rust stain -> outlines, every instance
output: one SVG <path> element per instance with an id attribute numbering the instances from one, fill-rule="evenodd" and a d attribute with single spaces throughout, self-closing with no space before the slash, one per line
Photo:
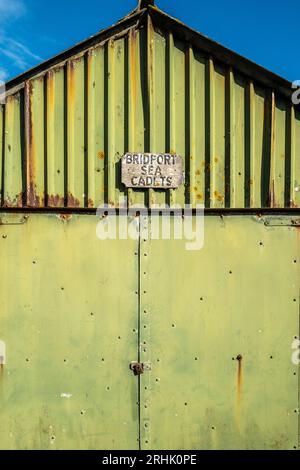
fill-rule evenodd
<path id="1" fill-rule="evenodd" d="M 104 151 L 99 151 L 97 155 L 97 156 L 100 160 L 104 160 L 105 159 L 105 155 Z"/>
<path id="2" fill-rule="evenodd" d="M 203 196 L 200 194 L 197 195 L 197 200 L 202 201 L 203 200 Z"/>
<path id="3" fill-rule="evenodd" d="M 26 202 L 28 207 L 39 207 L 40 201 L 36 194 L 36 186 L 35 181 L 36 175 L 35 152 L 35 145 L 33 133 L 33 122 L 32 105 L 32 101 L 33 85 L 31 81 L 27 81 L 25 85 L 25 123 L 26 147 L 27 181 L 27 187 Z"/>
<path id="4" fill-rule="evenodd" d="M 94 206 L 95 208 L 94 203 L 92 199 L 88 199 L 88 208 L 94 208 Z"/>
<path id="5" fill-rule="evenodd" d="M 238 403 L 240 403 L 242 394 L 243 376 L 243 359 L 242 355 L 238 355 L 236 359 L 238 361 L 238 365 L 237 384 L 237 397 Z"/>
<path id="6" fill-rule="evenodd" d="M 298 207 L 297 203 L 293 200 L 291 200 L 290 203 L 290 207 L 293 208 L 298 208 Z"/>
<path id="7" fill-rule="evenodd" d="M 92 75 L 93 77 L 92 71 L 93 53 L 92 49 L 91 51 L 90 49 L 87 54 L 87 80 L 88 86 L 89 88 L 92 84 Z"/>
<path id="8" fill-rule="evenodd" d="M 27 187 L 27 206 L 30 207 L 39 207 L 44 205 L 44 198 L 42 199 L 37 195 L 36 190 L 36 185 L 30 182 L 29 187 Z"/>
<path id="9" fill-rule="evenodd" d="M 68 195 L 67 199 L 68 203 L 68 207 L 71 207 L 76 208 L 80 207 L 80 201 L 76 198 L 69 192 Z"/>
<path id="10" fill-rule="evenodd" d="M 197 175 L 195 176 L 200 176 L 201 175 L 201 171 L 199 170 L 197 170 L 195 174 Z"/>
<path id="11" fill-rule="evenodd" d="M 224 200 L 224 196 L 223 196 L 217 191 L 215 191 L 214 194 L 215 200 L 216 198 L 219 202 L 223 202 Z"/>
<path id="12" fill-rule="evenodd" d="M 55 104 L 54 95 L 54 74 L 52 70 L 48 72 L 47 77 L 47 91 L 48 95 L 47 98 L 49 109 L 49 114 L 52 115 L 54 114 L 54 102 Z"/>
<path id="13" fill-rule="evenodd" d="M 74 67 L 74 63 L 73 61 L 69 61 L 67 65 L 67 74 L 68 94 L 68 101 L 69 111 L 73 110 L 74 106 L 74 92 L 75 86 Z"/>
<path id="14" fill-rule="evenodd" d="M 14 199 L 8 198 L 6 198 L 3 203 L 3 207 L 5 208 L 22 207 L 23 207 L 23 192 L 20 192 Z"/>
<path id="15" fill-rule="evenodd" d="M 71 221 L 72 217 L 72 215 L 70 214 L 60 214 L 59 217 L 59 219 L 65 222 L 67 222 Z"/>
<path id="16" fill-rule="evenodd" d="M 65 205 L 65 201 L 63 196 L 57 195 L 48 195 L 48 207 L 64 207 Z"/>
<path id="17" fill-rule="evenodd" d="M 136 83 L 136 71 L 137 67 L 136 66 L 136 31 L 132 30 L 130 33 L 129 39 L 130 43 L 130 73 L 131 93 L 130 95 L 132 99 L 132 120 L 134 126 L 135 124 L 135 119 L 136 97 L 136 92 L 137 88 Z"/>
<path id="18" fill-rule="evenodd" d="M 217 159 L 219 158 L 215 158 L 214 161 L 216 164 L 217 164 L 219 160 Z"/>

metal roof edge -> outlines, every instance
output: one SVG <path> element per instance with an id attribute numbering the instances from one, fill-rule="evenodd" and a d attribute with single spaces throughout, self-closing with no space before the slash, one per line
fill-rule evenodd
<path id="1" fill-rule="evenodd" d="M 209 55 L 215 58 L 225 65 L 234 67 L 238 71 L 259 84 L 266 86 L 286 97 L 291 98 L 293 91 L 291 82 L 250 60 L 227 48 L 219 43 L 214 41 L 196 30 L 189 27 L 179 20 L 169 15 L 155 6 L 149 6 L 148 9 L 153 22 L 162 30 L 168 29 L 175 33 L 180 38 L 190 43 Z"/>
<path id="2" fill-rule="evenodd" d="M 154 25 L 158 26 L 161 30 L 170 30 L 175 33 L 179 37 L 225 65 L 234 67 L 239 72 L 255 82 L 271 89 L 290 99 L 293 91 L 291 82 L 274 73 L 260 65 L 242 56 L 184 24 L 184 23 L 161 10 L 157 7 L 149 4 L 146 8 L 140 9 L 136 8 L 125 17 L 113 25 L 80 42 L 12 79 L 5 83 L 6 91 L 11 91 L 22 87 L 23 83 L 28 80 L 67 60 L 72 57 L 97 44 L 105 41 L 123 31 L 137 24 L 141 25 L 146 17 L 150 15 Z"/>

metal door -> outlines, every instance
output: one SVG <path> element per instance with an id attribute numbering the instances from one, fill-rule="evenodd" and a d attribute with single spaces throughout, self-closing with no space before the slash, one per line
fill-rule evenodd
<path id="1" fill-rule="evenodd" d="M 262 218 L 253 216 L 207 217 L 205 223 L 205 244 L 201 251 L 186 251 L 186 240 L 152 240 L 141 231 L 139 240 L 99 241 L 95 235 L 96 218 L 87 216 L 31 215 L 2 216 L 0 244 L 2 273 L 0 287 L 0 343 L 2 350 L 0 385 L 0 447 L 6 449 L 290 449 L 298 448 L 298 367 L 292 360 L 292 345 L 299 337 L 299 230 L 289 217 Z M 143 365 L 144 374 L 135 376 L 128 366 L 134 361 Z M 149 217 L 141 217 L 141 223 L 151 225 Z"/>
<path id="2" fill-rule="evenodd" d="M 2 215 L 0 229 L 1 280 L 0 285 L 0 339 L 3 351 L 0 373 L 0 449 L 135 449 L 139 448 L 138 393 L 138 383 L 128 367 L 131 358 L 136 358 L 138 347 L 138 241 L 99 241 L 95 235 L 97 218 L 86 216 L 31 215 Z"/>
<path id="3" fill-rule="evenodd" d="M 205 247 L 199 251 L 185 251 L 185 241 L 160 241 L 141 239 L 140 267 L 141 277 L 141 360 L 152 364 L 152 370 L 141 376 L 141 446 L 146 449 L 298 449 L 299 390 L 298 385 L 298 366 L 292 362 L 293 343 L 299 336 L 299 229 L 291 218 L 239 216 L 223 217 L 205 217 Z"/>

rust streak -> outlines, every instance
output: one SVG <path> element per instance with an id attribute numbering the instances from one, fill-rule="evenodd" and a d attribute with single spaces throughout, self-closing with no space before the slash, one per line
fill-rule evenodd
<path id="1" fill-rule="evenodd" d="M 25 121 L 26 149 L 26 153 L 27 175 L 27 206 L 31 207 L 35 207 L 36 200 L 35 195 L 35 175 L 36 171 L 35 166 L 35 149 L 33 133 L 33 127 L 32 104 L 32 93 L 33 89 L 32 82 L 30 81 L 25 83 Z"/>
<path id="2" fill-rule="evenodd" d="M 237 357 L 238 365 L 237 385 L 237 397 L 238 403 L 240 403 L 242 394 L 243 376 L 243 359 L 242 355 L 238 355 Z"/>
<path id="3" fill-rule="evenodd" d="M 65 222 L 70 222 L 72 218 L 72 214 L 60 214 L 59 217 L 59 219 Z"/>
<path id="4" fill-rule="evenodd" d="M 75 208 L 76 208 L 80 207 L 80 201 L 69 192 L 68 195 L 68 207 Z"/>
<path id="5" fill-rule="evenodd" d="M 64 197 L 59 195 L 48 195 L 48 206 L 51 207 L 64 207 L 65 205 Z"/>
<path id="6" fill-rule="evenodd" d="M 48 102 L 50 116 L 54 114 L 54 106 L 55 102 L 54 97 L 54 75 L 53 70 L 50 70 L 47 75 L 47 84 L 48 98 L 47 96 Z"/>
<path id="7" fill-rule="evenodd" d="M 130 32 L 130 68 L 129 70 L 130 76 L 129 78 L 131 85 L 132 111 L 131 109 L 132 115 L 132 120 L 134 124 L 135 118 L 136 96 L 136 88 L 137 90 L 136 83 L 136 31 L 134 30 Z"/>
<path id="8" fill-rule="evenodd" d="M 19 195 L 18 193 L 14 199 L 8 198 L 4 200 L 3 205 L 4 208 L 23 207 L 23 192 L 19 193 Z"/>

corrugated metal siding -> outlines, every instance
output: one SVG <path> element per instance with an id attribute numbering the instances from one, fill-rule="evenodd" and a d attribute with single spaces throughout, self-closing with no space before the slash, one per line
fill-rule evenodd
<path id="1" fill-rule="evenodd" d="M 170 33 L 155 30 L 149 17 L 147 28 L 131 29 L 124 37 L 111 39 L 26 82 L 24 88 L 9 96 L 0 113 L 0 149 L 1 203 L 6 207 L 94 208 L 105 202 L 118 207 L 120 197 L 128 196 L 130 205 L 136 204 L 189 203 L 193 205 L 204 203 L 209 208 L 233 208 L 300 207 L 300 112 L 292 107 L 289 101 L 237 72 L 233 68 L 220 63 Z M 156 190 L 127 190 L 121 185 L 120 170 L 120 159 L 126 151 L 137 152 L 176 152 L 185 159 L 186 185 L 168 192 Z"/>

